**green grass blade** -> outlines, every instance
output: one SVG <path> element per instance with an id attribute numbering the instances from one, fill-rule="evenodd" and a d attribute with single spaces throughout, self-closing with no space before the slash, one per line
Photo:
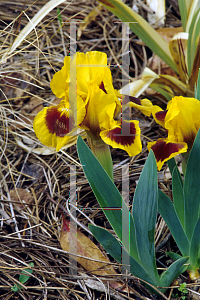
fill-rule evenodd
<path id="1" fill-rule="evenodd" d="M 184 214 L 184 202 L 183 185 L 183 181 L 181 177 L 180 179 L 180 172 L 179 172 L 177 167 L 175 167 L 172 176 L 172 182 L 173 200 L 174 206 L 179 219 L 184 229 L 185 224 L 184 219 L 185 212 Z"/>
<path id="2" fill-rule="evenodd" d="M 129 212 L 127 207 L 118 190 L 108 175 L 99 162 L 85 143 L 79 135 L 77 142 L 78 155 L 86 176 L 93 191 L 96 197 L 96 198 L 110 223 L 120 240 L 122 240 L 122 200 L 123 204 L 124 213 L 130 216 L 129 220 L 130 236 L 130 245 L 129 244 L 129 238 L 128 243 L 124 245 L 127 250 L 130 247 L 130 252 L 135 258 L 135 259 L 139 260 L 138 255 L 136 242 L 135 235 L 135 231 L 133 219 Z"/>
<path id="3" fill-rule="evenodd" d="M 169 228 L 170 231 L 176 242 L 179 249 L 183 256 L 188 256 L 189 254 L 189 242 L 187 237 L 184 231 L 180 221 L 177 215 L 173 204 L 169 197 L 164 193 L 160 190 L 158 190 L 158 210 L 161 215 Z"/>
<path id="4" fill-rule="evenodd" d="M 164 61 L 176 72 L 178 71 L 171 55 L 169 48 L 169 44 L 152 28 L 143 18 L 124 3 L 120 0 L 99 0 L 104 6 L 114 14 L 123 22 L 129 22 L 130 29 L 155 53 Z"/>
<path id="5" fill-rule="evenodd" d="M 133 203 L 132 213 L 135 224 L 136 236 L 137 240 L 138 250 L 143 267 L 147 270 L 151 271 L 151 277 L 154 278 L 154 281 L 158 280 L 158 275 L 156 266 L 155 253 L 154 237 L 155 233 L 155 228 L 157 216 L 158 190 L 157 177 L 157 170 L 156 161 L 154 155 L 151 150 L 143 169 L 136 188 Z"/>
<path id="6" fill-rule="evenodd" d="M 57 7 L 57 15 L 59 22 L 60 26 L 62 26 L 62 20 L 61 13 L 59 7 Z"/>
<path id="7" fill-rule="evenodd" d="M 184 184 L 184 188 L 185 210 L 185 230 L 189 240 L 191 240 L 193 233 L 194 229 L 199 218 L 200 198 L 200 190 L 199 186 L 200 180 L 200 145 L 200 129 L 197 134 L 192 148 L 189 157 L 187 165 L 185 179 Z"/>

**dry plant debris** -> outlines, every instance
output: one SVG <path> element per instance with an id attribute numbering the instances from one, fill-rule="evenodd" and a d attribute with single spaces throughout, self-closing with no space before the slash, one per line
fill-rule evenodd
<path id="1" fill-rule="evenodd" d="M 59 5 L 63 25 L 61 30 L 56 8 L 49 13 L 7 59 L 1 59 L 12 45 L 16 37 L 33 16 L 47 3 L 42 0 L 34 1 L 30 0 L 21 2 L 15 1 L 0 1 L 0 105 L 0 141 L 1 147 L 0 158 L 0 192 L 1 196 L 0 207 L 0 299 L 57 299 L 118 299 L 157 299 L 138 280 L 128 273 L 126 278 L 121 276 L 121 267 L 113 261 L 113 267 L 116 271 L 116 277 L 126 288 L 128 284 L 132 292 L 128 295 L 104 286 L 104 289 L 97 287 L 100 279 L 86 272 L 81 266 L 77 265 L 77 276 L 72 276 L 69 272 L 69 258 L 67 253 L 60 248 L 59 237 L 61 226 L 61 213 L 67 215 L 66 202 L 69 198 L 70 180 L 70 164 L 76 165 L 77 175 L 77 207 L 79 211 L 77 216 L 79 223 L 87 227 L 89 219 L 96 224 L 111 229 L 92 192 L 84 175 L 78 159 L 75 145 L 56 153 L 52 150 L 41 145 L 35 136 L 32 125 L 35 115 L 46 105 L 48 106 L 59 101 L 51 92 L 49 84 L 54 73 L 62 68 L 64 56 L 69 54 L 69 19 L 74 19 L 82 21 L 98 6 L 98 2 L 91 0 L 79 1 L 81 0 L 67 1 Z M 109 64 L 121 64 L 121 26 L 116 17 L 101 6 L 99 10 L 88 22 L 86 28 L 82 27 L 77 40 L 77 51 L 84 52 L 95 50 L 107 53 Z M 144 151 L 139 155 L 131 159 L 123 151 L 112 149 L 114 164 L 114 176 L 116 185 L 120 190 L 122 181 L 121 174 L 121 165 L 130 163 L 130 205 L 136 184 L 148 154 L 145 147 L 147 141 L 163 136 L 164 131 L 149 118 L 145 118 L 139 113 L 133 110 L 133 116 L 141 121 Z M 142 72 L 152 54 L 132 32 L 130 38 L 130 74 L 134 81 Z M 166 226 L 159 217 L 156 232 L 157 254 L 158 260 L 162 266 L 166 263 L 166 258 L 164 253 L 167 249 L 167 240 L 170 247 L 174 245 Z M 24 269 L 28 268 L 30 261 L 34 263 L 33 271 L 27 283 L 15 294 L 11 289 L 18 281 L 19 276 Z M 112 67 L 113 80 L 115 88 L 121 88 L 121 76 L 119 67 Z M 131 6 L 135 5 L 142 16 L 146 17 L 147 11 L 141 1 L 125 1 Z M 178 21 L 178 16 L 169 8 L 166 22 L 172 26 Z M 160 186 L 170 193 L 170 180 L 166 180 L 162 172 L 160 172 Z M 157 103 L 164 100 L 154 94 Z M 87 276 L 87 281 L 82 280 Z"/>

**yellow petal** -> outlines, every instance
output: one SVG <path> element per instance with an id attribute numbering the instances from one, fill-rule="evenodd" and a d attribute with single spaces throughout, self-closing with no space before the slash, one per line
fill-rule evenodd
<path id="1" fill-rule="evenodd" d="M 47 107 L 38 113 L 34 120 L 33 125 L 34 130 L 36 135 L 41 142 L 45 145 L 55 147 L 57 152 L 64 146 L 65 146 L 71 137 L 68 131 L 74 128 L 74 118 L 69 109 L 69 102 L 61 101 L 60 105 L 55 106 Z M 78 103 L 80 103 L 78 110 L 77 120 L 81 123 L 85 115 L 85 107 L 82 100 L 79 99 Z"/>
<path id="2" fill-rule="evenodd" d="M 178 142 L 186 142 L 190 148 L 194 141 L 196 135 L 199 128 L 200 122 L 200 101 L 194 98 L 187 98 L 180 96 L 178 97 L 174 97 L 170 102 L 169 109 L 166 116 L 165 121 L 165 127 L 168 131 L 168 136 L 169 140 L 172 140 Z"/>
<path id="3" fill-rule="evenodd" d="M 150 116 L 152 112 L 152 108 L 153 106 L 150 100 L 147 99 L 143 99 L 141 100 L 137 98 L 129 96 L 130 102 L 127 104 L 131 107 L 137 108 L 139 110 L 144 114 L 148 116 Z"/>
<path id="4" fill-rule="evenodd" d="M 94 137 L 98 138 L 100 131 L 106 128 L 110 128 L 113 119 L 114 113 L 116 106 L 116 97 L 114 93 L 110 95 L 106 93 L 95 84 L 92 84 L 94 85 L 90 87 L 86 109 L 86 115 L 84 119 L 84 120 L 80 126 L 82 128 L 90 131 Z"/>
<path id="5" fill-rule="evenodd" d="M 51 79 L 50 86 L 51 88 L 53 93 L 59 98 L 65 98 L 66 94 L 66 90 L 67 92 L 69 88 L 69 79 L 70 61 L 70 56 L 69 58 L 68 56 L 64 58 L 64 65 L 61 70 L 55 73 L 52 80 Z"/>

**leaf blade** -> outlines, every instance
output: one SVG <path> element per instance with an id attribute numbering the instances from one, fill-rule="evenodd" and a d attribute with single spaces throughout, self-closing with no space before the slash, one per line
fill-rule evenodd
<path id="1" fill-rule="evenodd" d="M 156 281 L 158 280 L 158 274 L 156 266 L 155 253 L 154 237 L 155 233 L 155 227 L 157 215 L 158 188 L 157 179 L 157 170 L 156 161 L 152 149 L 149 154 L 146 162 L 144 166 L 137 185 L 133 201 L 132 213 L 135 224 L 137 244 L 141 262 L 144 268 L 148 271 L 152 278 Z"/>
<path id="2" fill-rule="evenodd" d="M 200 205 L 199 201 L 200 197 L 200 189 L 198 188 L 200 180 L 199 176 L 200 164 L 200 129 L 197 134 L 190 153 L 187 165 L 184 184 L 185 216 L 185 230 L 189 240 L 191 240 L 193 233 L 194 229 L 199 218 L 199 209 Z"/>
<path id="3" fill-rule="evenodd" d="M 166 223 L 179 248 L 179 249 L 183 256 L 188 256 L 189 254 L 189 242 L 187 237 L 184 231 L 180 221 L 177 215 L 172 202 L 168 196 L 160 190 L 158 190 L 158 210 L 161 215 Z"/>
<path id="4" fill-rule="evenodd" d="M 119 18 L 123 22 L 128 22 L 131 30 L 154 52 L 164 61 L 176 72 L 178 71 L 172 57 L 169 49 L 169 45 L 148 23 L 138 14 L 129 7 L 119 0 L 97 0 L 101 3 L 109 10 Z"/>

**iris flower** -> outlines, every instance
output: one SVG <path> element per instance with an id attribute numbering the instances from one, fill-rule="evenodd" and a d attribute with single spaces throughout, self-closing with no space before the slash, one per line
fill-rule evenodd
<path id="1" fill-rule="evenodd" d="M 120 115 L 122 110 L 119 92 L 113 88 L 111 72 L 107 62 L 107 57 L 105 53 L 94 51 L 95 52 L 79 53 L 75 53 L 72 63 L 76 63 L 76 99 L 77 103 L 76 118 L 74 118 L 74 112 L 72 107 L 70 107 L 69 95 L 70 83 L 70 57 L 65 57 L 64 62 L 64 67 L 54 75 L 50 85 L 53 92 L 57 97 L 62 99 L 59 105 L 44 108 L 34 119 L 33 127 L 37 137 L 45 145 L 54 147 L 58 151 L 67 144 L 72 134 L 69 129 L 69 124 L 85 130 L 91 139 L 97 141 L 102 141 L 115 148 L 119 148 L 125 150 L 131 156 L 135 155 L 141 152 L 142 148 L 140 137 L 139 121 L 134 120 L 121 122 Z M 130 96 L 130 101 L 129 105 L 138 109 L 147 115 L 151 114 L 152 103 L 148 100 L 140 100 Z M 121 133 L 121 125 L 128 129 L 131 135 L 123 136 Z"/>
<path id="2" fill-rule="evenodd" d="M 148 149 L 152 149 L 155 155 L 157 162 L 157 166 L 160 171 L 164 162 L 174 157 L 178 154 L 184 153 L 190 151 L 192 147 L 194 140 L 200 126 L 200 101 L 194 98 L 185 98 L 181 96 L 173 97 L 169 102 L 167 106 L 167 110 L 163 110 L 157 106 L 153 106 L 152 111 L 153 116 L 156 122 L 166 129 L 168 134 L 167 138 L 159 138 L 156 142 L 152 142 L 148 143 Z"/>

